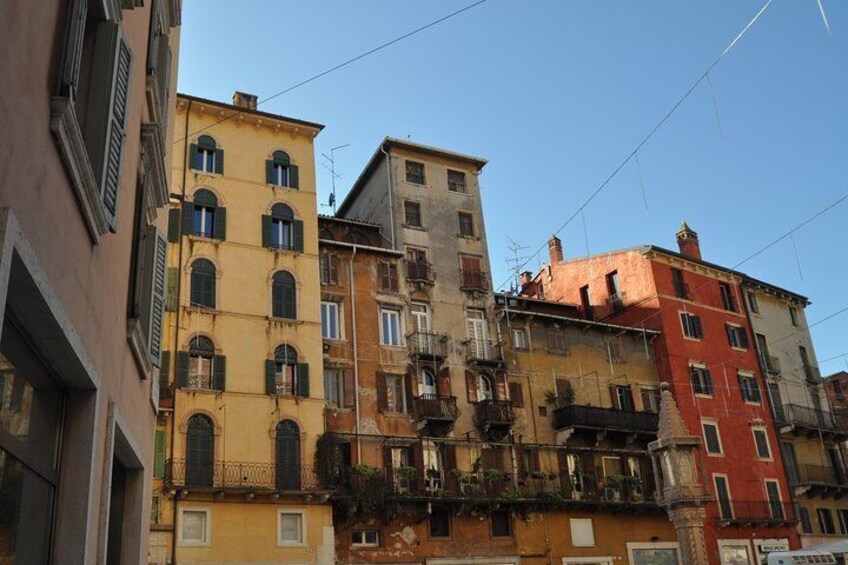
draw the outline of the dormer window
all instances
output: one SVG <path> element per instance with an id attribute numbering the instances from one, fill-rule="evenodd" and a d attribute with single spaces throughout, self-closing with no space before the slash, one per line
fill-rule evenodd
<path id="1" fill-rule="evenodd" d="M 298 188 L 299 184 L 298 166 L 292 164 L 289 155 L 282 151 L 275 151 L 270 160 L 266 160 L 266 182 L 271 185 L 292 188 Z"/>

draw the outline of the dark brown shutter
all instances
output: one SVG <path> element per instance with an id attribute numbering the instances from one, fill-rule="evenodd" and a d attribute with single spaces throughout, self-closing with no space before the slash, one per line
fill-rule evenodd
<path id="1" fill-rule="evenodd" d="M 597 470 L 595 466 L 595 457 L 593 453 L 587 452 L 581 453 L 581 463 L 584 477 L 588 475 L 589 479 L 584 479 L 584 491 L 591 496 L 596 487 L 598 477 Z"/>
<path id="2" fill-rule="evenodd" d="M 381 411 L 388 411 L 388 401 L 387 390 L 386 375 L 382 373 L 377 373 L 376 376 L 377 393 L 378 409 Z"/>
<path id="3" fill-rule="evenodd" d="M 696 315 L 692 317 L 693 326 L 696 338 L 702 339 L 704 336 L 700 317 Z"/>
<path id="4" fill-rule="evenodd" d="M 445 471 L 450 471 L 457 468 L 456 445 L 443 445 L 443 463 Z"/>
<path id="5" fill-rule="evenodd" d="M 393 479 L 392 452 L 392 447 L 385 445 L 383 448 L 383 463 L 385 472 L 387 477 L 391 480 Z"/>
<path id="6" fill-rule="evenodd" d="M 516 461 L 517 472 L 519 477 L 526 477 L 528 473 L 529 469 L 527 468 L 528 464 L 525 458 L 525 450 L 521 444 L 520 444 L 515 447 Z"/>
<path id="7" fill-rule="evenodd" d="M 425 475 L 423 451 L 423 444 L 419 442 L 412 446 L 411 453 L 410 452 L 411 458 L 410 465 L 416 468 L 417 472 L 416 478 L 417 482 L 416 488 L 423 489 L 425 482 Z"/>
<path id="8" fill-rule="evenodd" d="M 611 401 L 611 405 L 614 409 L 621 410 L 621 405 L 618 396 L 618 390 L 616 385 L 609 385 L 609 389 Z"/>
<path id="9" fill-rule="evenodd" d="M 343 369 L 343 407 L 350 408 L 355 406 L 355 375 L 353 369 Z"/>
<path id="10" fill-rule="evenodd" d="M 412 414 L 413 410 L 414 394 L 418 391 L 418 387 L 413 388 L 413 379 L 417 380 L 417 376 L 414 372 L 410 374 L 404 375 L 403 379 L 405 390 L 405 411 Z"/>
<path id="11" fill-rule="evenodd" d="M 519 382 L 510 382 L 509 385 L 510 397 L 513 406 L 518 407 L 524 407 L 523 390 L 522 384 Z"/>
<path id="12" fill-rule="evenodd" d="M 725 327 L 729 345 L 733 346 L 737 345 L 739 345 L 734 343 L 733 333 L 733 329 L 730 324 L 725 323 Z"/>
<path id="13" fill-rule="evenodd" d="M 466 380 L 467 400 L 471 403 L 476 403 L 478 400 L 477 381 L 477 377 L 475 373 L 471 371 L 466 370 L 465 374 Z"/>
<path id="14" fill-rule="evenodd" d="M 214 355 L 213 368 L 212 385 L 213 389 L 220 391 L 226 390 L 226 356 L 220 355 Z"/>
<path id="15" fill-rule="evenodd" d="M 439 395 L 444 396 L 451 396 L 450 366 L 445 366 L 440 369 L 438 374 L 437 389 Z"/>
<path id="16" fill-rule="evenodd" d="M 747 349 L 749 346 L 749 342 L 748 338 L 747 329 L 743 326 L 738 327 L 738 334 L 740 342 L 740 347 Z"/>
<path id="17" fill-rule="evenodd" d="M 557 378 L 555 381 L 557 395 L 560 396 L 567 394 L 567 393 L 570 388 L 570 382 L 565 379 Z"/>

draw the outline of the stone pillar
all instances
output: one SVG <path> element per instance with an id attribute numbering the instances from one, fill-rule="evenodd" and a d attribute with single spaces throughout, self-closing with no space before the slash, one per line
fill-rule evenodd
<path id="1" fill-rule="evenodd" d="M 706 516 L 706 512 L 704 507 L 684 506 L 668 510 L 669 517 L 676 531 L 680 550 L 681 562 L 688 565 L 708 565 L 708 557 L 703 526 Z"/>

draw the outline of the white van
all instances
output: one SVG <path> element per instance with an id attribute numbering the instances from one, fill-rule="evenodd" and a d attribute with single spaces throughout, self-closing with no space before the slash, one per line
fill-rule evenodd
<path id="1" fill-rule="evenodd" d="M 788 552 L 775 552 L 768 555 L 767 565 L 836 565 L 837 562 L 834 556 L 830 553 L 812 550 L 800 550 Z"/>

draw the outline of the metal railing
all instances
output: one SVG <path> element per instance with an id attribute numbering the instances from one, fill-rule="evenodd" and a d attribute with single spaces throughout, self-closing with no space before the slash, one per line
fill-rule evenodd
<path id="1" fill-rule="evenodd" d="M 640 412 L 579 405 L 565 405 L 554 410 L 553 427 L 558 430 L 569 427 L 587 427 L 599 429 L 616 429 L 654 433 L 658 430 L 659 417 L 657 413 L 649 412 Z"/>
<path id="2" fill-rule="evenodd" d="M 414 408 L 416 421 L 427 420 L 455 421 L 458 417 L 460 412 L 457 406 L 456 397 L 434 394 L 423 394 L 414 398 Z"/>
<path id="3" fill-rule="evenodd" d="M 778 425 L 787 425 L 800 428 L 805 428 L 827 432 L 841 432 L 848 433 L 848 414 L 842 411 L 832 412 L 795 404 L 785 404 L 779 409 L 775 409 L 775 420 Z"/>
<path id="4" fill-rule="evenodd" d="M 502 362 L 503 358 L 501 346 L 499 342 L 493 340 L 470 338 L 466 342 L 466 362 L 481 362 L 498 363 Z"/>
<path id="5" fill-rule="evenodd" d="M 169 458 L 166 462 L 165 477 L 165 484 L 170 487 L 182 487 L 194 489 L 248 491 L 311 491 L 320 490 L 318 477 L 313 467 L 303 466 L 292 469 L 278 469 L 276 465 L 268 463 L 246 462 L 235 461 L 215 462 L 210 465 L 189 464 L 186 460 Z"/>
<path id="6" fill-rule="evenodd" d="M 405 261 L 407 279 L 413 281 L 419 281 L 432 282 L 434 279 L 431 264 L 425 261 L 410 261 Z"/>
<path id="7" fill-rule="evenodd" d="M 619 312 L 625 308 L 624 301 L 626 298 L 626 292 L 618 292 L 608 296 L 606 301 L 608 306 L 610 307 L 613 312 Z"/>
<path id="8" fill-rule="evenodd" d="M 796 522 L 794 503 L 789 502 L 769 501 L 765 500 L 749 501 L 741 501 L 737 500 L 727 501 L 718 500 L 711 503 L 717 505 L 718 515 L 715 521 L 726 524 L 735 524 L 768 523 L 775 524 Z"/>
<path id="9" fill-rule="evenodd" d="M 443 358 L 447 356 L 447 350 L 448 336 L 445 334 L 440 334 L 432 332 L 417 331 L 407 335 L 407 342 L 412 355 Z"/>
<path id="10" fill-rule="evenodd" d="M 766 371 L 770 374 L 775 375 L 779 375 L 781 372 L 781 367 L 779 358 L 775 356 L 771 355 L 762 355 L 762 359 L 763 365 Z"/>
<path id="11" fill-rule="evenodd" d="M 833 467 L 826 465 L 815 465 L 803 464 L 788 470 L 790 482 L 795 485 L 818 485 L 848 487 L 848 478 L 842 470 L 836 471 Z"/>
<path id="12" fill-rule="evenodd" d="M 461 269 L 461 283 L 460 285 L 463 290 L 489 291 L 489 283 L 487 273 L 481 270 L 475 270 Z"/>
<path id="13" fill-rule="evenodd" d="M 511 425 L 515 422 L 516 416 L 511 402 L 499 400 L 482 400 L 475 405 L 475 420 L 478 424 L 493 425 Z"/>
<path id="14" fill-rule="evenodd" d="M 803 368 L 806 380 L 812 383 L 819 383 L 821 380 L 821 375 L 820 371 L 818 367 L 813 365 L 805 364 Z"/>

